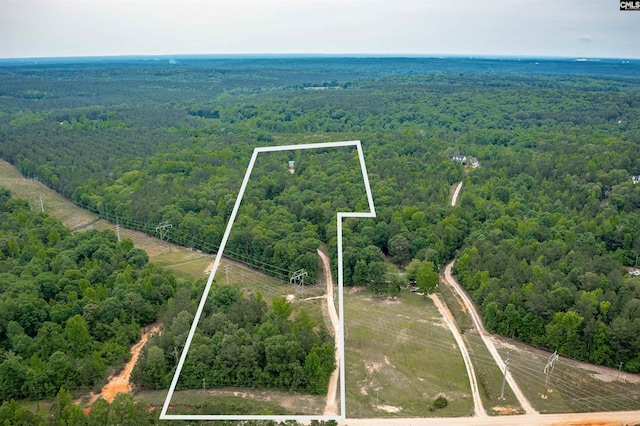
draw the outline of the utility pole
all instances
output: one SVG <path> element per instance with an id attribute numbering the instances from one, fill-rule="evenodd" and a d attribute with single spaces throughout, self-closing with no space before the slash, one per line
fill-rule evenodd
<path id="1" fill-rule="evenodd" d="M 203 386 L 203 392 L 206 393 L 205 377 L 202 378 Z"/>
<path id="2" fill-rule="evenodd" d="M 41 208 L 41 210 L 44 214 L 43 198 L 42 194 L 40 194 L 39 199 L 40 204 Z"/>
<path id="3" fill-rule="evenodd" d="M 160 236 L 160 240 L 164 242 L 164 237 L 168 236 L 169 229 L 172 228 L 172 224 L 168 222 L 161 222 L 161 223 L 157 225 L 155 229 L 156 231 L 159 235 Z"/>
<path id="4" fill-rule="evenodd" d="M 509 361 L 509 351 L 507 354 L 507 358 L 505 362 L 505 366 L 503 378 L 502 383 L 500 398 L 498 399 L 504 400 L 504 392 L 506 377 L 508 371 Z"/>
<path id="5" fill-rule="evenodd" d="M 545 385 L 544 394 L 543 392 L 542 398 L 545 399 L 547 398 L 547 391 L 552 392 L 552 390 L 548 390 L 548 384 L 549 378 L 553 370 L 555 361 L 557 361 L 559 357 L 559 356 L 555 350 L 554 353 L 550 356 L 548 361 L 544 369 L 544 373 L 546 374 Z"/>
<path id="6" fill-rule="evenodd" d="M 116 225 L 116 230 L 118 241 L 119 242 L 121 241 L 120 232 L 120 227 L 118 223 Z"/>
<path id="7" fill-rule="evenodd" d="M 34 396 L 36 400 L 37 406 L 37 412 L 41 411 L 40 410 L 39 400 L 37 394 L 35 390 L 35 387 L 32 383 L 32 388 Z"/>
<path id="8" fill-rule="evenodd" d="M 225 272 L 226 280 L 226 284 L 229 285 L 229 263 L 225 264 Z"/>
<path id="9" fill-rule="evenodd" d="M 620 362 L 619 365 L 619 369 L 616 377 L 616 381 L 618 380 L 621 370 L 622 367 L 624 363 L 622 362 Z"/>
<path id="10" fill-rule="evenodd" d="M 302 289 L 303 289 L 304 283 L 304 276 L 305 276 L 309 275 L 305 269 L 301 269 L 296 271 L 292 274 L 292 275 L 290 279 L 290 284 L 298 285 Z"/>

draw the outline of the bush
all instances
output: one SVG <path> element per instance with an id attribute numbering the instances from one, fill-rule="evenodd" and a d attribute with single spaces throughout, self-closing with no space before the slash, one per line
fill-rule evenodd
<path id="1" fill-rule="evenodd" d="M 445 397 L 441 396 L 440 396 L 436 398 L 433 404 L 434 409 L 440 409 L 444 408 L 448 405 L 448 401 Z"/>

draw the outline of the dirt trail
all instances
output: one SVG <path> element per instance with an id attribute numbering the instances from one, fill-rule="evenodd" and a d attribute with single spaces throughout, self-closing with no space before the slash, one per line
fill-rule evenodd
<path id="1" fill-rule="evenodd" d="M 142 334 L 140 341 L 131 347 L 131 358 L 117 376 L 111 377 L 109 381 L 102 389 L 100 394 L 91 393 L 91 397 L 90 402 L 92 403 L 100 397 L 111 403 L 118 393 L 127 393 L 131 392 L 132 388 L 130 381 L 130 376 L 142 350 L 151 335 L 158 333 L 160 330 L 160 324 L 155 324 L 149 327 L 148 331 Z"/>
<path id="2" fill-rule="evenodd" d="M 505 365 L 497 350 L 497 349 L 490 335 L 486 330 L 474 304 L 452 275 L 451 272 L 454 260 L 445 266 L 445 283 L 454 289 L 466 305 L 475 326 L 484 343 L 494 359 L 501 371 L 505 371 Z M 538 413 L 531 405 L 513 378 L 510 372 L 507 370 L 506 379 L 508 383 L 526 414 L 536 414 Z"/>
<path id="3" fill-rule="evenodd" d="M 457 186 L 455 190 L 452 198 L 451 205 L 453 207 L 456 205 L 460 190 L 461 190 L 463 182 L 461 181 Z"/>
<path id="4" fill-rule="evenodd" d="M 474 367 L 465 343 L 454 322 L 453 316 L 447 307 L 446 307 L 436 294 L 431 294 L 429 296 L 442 316 L 446 326 L 449 328 L 454 337 L 462 355 L 468 373 L 474 404 L 474 417 L 487 417 L 479 392 Z"/>
<path id="5" fill-rule="evenodd" d="M 340 340 L 339 321 L 334 301 L 334 295 L 333 282 L 329 259 L 319 248 L 318 253 L 322 261 L 327 291 L 326 299 L 329 314 L 334 331 L 335 353 L 335 363 L 336 367 L 331 376 L 329 382 L 326 404 L 323 415 L 338 415 L 337 398 L 337 387 L 340 368 L 339 367 L 340 355 Z"/>

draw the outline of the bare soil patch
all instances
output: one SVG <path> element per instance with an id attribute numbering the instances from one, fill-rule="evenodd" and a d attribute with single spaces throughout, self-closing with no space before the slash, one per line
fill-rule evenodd
<path id="1" fill-rule="evenodd" d="M 384 411 L 388 413 L 397 413 L 401 411 L 402 411 L 402 407 L 399 407 L 387 405 L 379 405 L 375 407 L 378 409 Z"/>
<path id="2" fill-rule="evenodd" d="M 522 410 L 516 407 L 506 406 L 508 407 L 499 406 L 495 406 L 491 408 L 496 414 L 501 416 L 504 415 L 517 415 L 522 413 Z"/>
<path id="3" fill-rule="evenodd" d="M 150 336 L 159 332 L 160 328 L 160 324 L 155 324 L 149 327 L 147 332 L 143 333 L 139 342 L 134 345 L 131 349 L 131 358 L 125 365 L 118 375 L 111 377 L 106 385 L 102 389 L 100 394 L 91 394 L 90 402 L 92 403 L 100 397 L 111 403 L 117 394 L 122 393 L 127 393 L 131 392 L 132 388 L 130 381 L 130 376 L 135 365 L 143 348 L 147 342 Z"/>

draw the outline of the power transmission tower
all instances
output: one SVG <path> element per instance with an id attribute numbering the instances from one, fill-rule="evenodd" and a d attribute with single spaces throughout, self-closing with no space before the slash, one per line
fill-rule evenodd
<path id="1" fill-rule="evenodd" d="M 544 373 L 546 374 L 545 385 L 544 394 L 543 392 L 542 398 L 545 399 L 547 398 L 547 390 L 550 394 L 554 390 L 548 389 L 548 383 L 549 379 L 554 367 L 555 361 L 557 361 L 559 357 L 559 356 L 555 350 L 554 353 L 550 356 L 548 361 L 544 369 Z"/>
<path id="2" fill-rule="evenodd" d="M 508 371 L 509 361 L 509 351 L 507 354 L 507 358 L 505 362 L 505 368 L 502 383 L 500 398 L 498 399 L 504 400 L 504 392 L 506 377 Z"/>
<path id="3" fill-rule="evenodd" d="M 619 369 L 616 377 L 616 381 L 617 381 L 620 375 L 621 369 L 624 363 L 622 362 L 620 362 L 619 365 Z"/>
<path id="4" fill-rule="evenodd" d="M 307 271 L 305 269 L 302 269 L 295 271 L 292 275 L 290 279 L 290 284 L 291 284 L 298 286 L 296 290 L 297 292 L 298 288 L 302 290 L 304 285 L 304 277 L 308 275 Z"/>
<path id="5" fill-rule="evenodd" d="M 118 241 L 119 242 L 121 241 L 120 232 L 120 227 L 118 223 L 116 225 L 116 230 Z"/>
<path id="6" fill-rule="evenodd" d="M 44 214 L 43 198 L 42 194 L 40 194 L 39 199 L 40 204 L 41 208 L 41 210 Z"/>
<path id="7" fill-rule="evenodd" d="M 160 239 L 164 244 L 164 238 L 168 235 L 170 227 L 171 228 L 172 228 L 172 224 L 168 222 L 161 222 L 161 223 L 157 225 L 155 229 L 158 234 L 159 234 Z"/>

